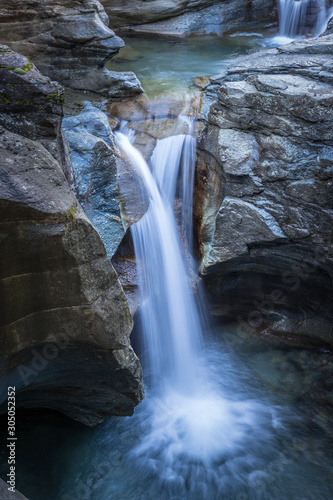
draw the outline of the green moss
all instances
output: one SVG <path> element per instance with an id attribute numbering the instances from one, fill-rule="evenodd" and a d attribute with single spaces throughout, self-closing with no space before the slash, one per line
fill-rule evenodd
<path id="1" fill-rule="evenodd" d="M 1 69 L 6 69 L 4 70 L 12 71 L 17 74 L 23 75 L 27 73 L 28 71 L 32 69 L 33 65 L 33 63 L 28 57 L 29 63 L 21 67 L 15 68 L 14 68 L 10 66 L 4 67 L 5 66 L 0 66 Z"/>
<path id="2" fill-rule="evenodd" d="M 51 100 L 52 100 L 57 97 L 57 92 L 55 92 L 49 95 L 49 96 L 45 98 L 46 101 Z"/>
<path id="3" fill-rule="evenodd" d="M 13 102 L 10 99 L 5 96 L 1 94 L 0 95 L 0 99 L 2 104 L 10 104 Z"/>
<path id="4" fill-rule="evenodd" d="M 21 106 L 33 106 L 37 104 L 39 104 L 31 101 L 24 101 L 18 100 L 17 102 L 16 100 L 16 105 Z"/>
<path id="5" fill-rule="evenodd" d="M 76 227 L 76 223 L 77 217 L 76 217 L 78 206 L 75 202 L 65 214 L 66 220 L 67 218 L 67 224 L 66 222 L 64 230 L 66 234 L 70 231 L 74 229 Z"/>
<path id="6" fill-rule="evenodd" d="M 63 105 L 65 100 L 65 95 L 63 94 L 59 94 L 58 92 L 54 92 L 45 98 L 45 102 L 47 101 L 51 101 L 51 99 L 54 103 L 59 105 Z"/>
<path id="7" fill-rule="evenodd" d="M 17 74 L 23 75 L 27 72 L 22 68 L 16 68 L 12 71 Z"/>
<path id="8" fill-rule="evenodd" d="M 66 218 L 69 219 L 76 219 L 77 207 L 77 203 L 74 203 L 70 208 L 65 214 Z"/>

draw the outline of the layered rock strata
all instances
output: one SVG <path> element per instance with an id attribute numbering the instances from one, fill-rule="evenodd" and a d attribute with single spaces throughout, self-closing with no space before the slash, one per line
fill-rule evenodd
<path id="1" fill-rule="evenodd" d="M 45 75 L 63 84 L 76 89 L 88 90 L 102 94 L 108 97 L 131 96 L 142 92 L 141 85 L 133 73 L 120 73 L 108 71 L 103 64 L 125 44 L 108 26 L 108 18 L 102 5 L 98 0 L 2 0 L 0 10 L 0 43 L 9 44 L 12 49 L 23 54 L 31 59 Z"/>
<path id="2" fill-rule="evenodd" d="M 197 193 L 196 218 L 202 258 L 201 271 L 213 304 L 213 312 L 220 317 L 238 319 L 240 324 L 285 340 L 324 345 L 333 343 L 332 279 L 333 275 L 332 247 L 333 199 L 333 65 L 333 35 L 316 39 L 297 41 L 283 47 L 240 58 L 223 74 L 211 79 L 210 93 L 217 89 L 217 99 L 210 109 L 207 127 L 200 142 L 197 165 Z"/>
<path id="3" fill-rule="evenodd" d="M 103 4 L 110 18 L 113 28 L 131 27 L 131 31 L 142 33 L 183 36 L 188 34 L 211 33 L 219 34 L 229 31 L 259 29 L 277 21 L 276 3 L 272 0 L 221 0 L 152 0 L 148 1 L 142 0 L 135 2 L 135 7 L 130 0 L 104 0 Z"/>
<path id="4" fill-rule="evenodd" d="M 75 184 L 75 191 L 80 202 L 89 218 L 97 229 L 102 238 L 110 258 L 114 255 L 128 227 L 141 218 L 148 208 L 148 203 L 142 183 L 131 165 L 123 156 L 116 146 L 113 132 L 110 122 L 117 128 L 121 124 L 116 120 L 109 120 L 108 115 L 85 100 L 83 110 L 79 115 L 65 118 L 62 125 L 71 150 L 71 156 L 76 177 Z"/>
<path id="5" fill-rule="evenodd" d="M 7 412 L 7 386 L 16 386 L 16 407 L 33 408 L 47 407 L 58 410 L 70 417 L 88 425 L 94 425 L 110 415 L 127 415 L 132 413 L 135 405 L 141 400 L 143 392 L 140 364 L 130 345 L 129 338 L 132 327 L 132 319 L 123 291 L 100 238 L 81 208 L 65 176 L 71 176 L 71 164 L 68 158 L 65 163 L 60 159 L 68 151 L 59 128 L 62 115 L 63 89 L 44 76 L 24 57 L 16 54 L 6 47 L 0 47 L 0 170 L 0 249 L 1 253 L 0 278 L 0 374 L 1 378 L 0 413 Z"/>

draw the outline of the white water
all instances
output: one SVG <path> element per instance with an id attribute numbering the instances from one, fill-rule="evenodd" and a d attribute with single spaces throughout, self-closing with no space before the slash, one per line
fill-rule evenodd
<path id="1" fill-rule="evenodd" d="M 325 31 L 328 22 L 333 14 L 333 6 L 328 6 L 329 2 L 326 0 L 278 0 L 279 22 L 279 33 L 281 37 L 293 38 L 300 37 L 317 37 Z"/>
<path id="2" fill-rule="evenodd" d="M 146 404 L 147 418 L 147 431 L 132 454 L 155 471 L 160 470 L 159 474 L 168 482 L 180 477 L 179 467 L 189 460 L 195 460 L 207 465 L 239 445 L 240 441 L 247 439 L 248 432 L 252 436 L 263 420 L 271 419 L 269 409 L 259 402 L 244 399 L 238 401 L 233 393 L 226 391 L 222 378 L 226 373 L 216 373 L 215 365 L 202 357 L 202 329 L 199 315 L 191 288 L 191 281 L 187 275 L 183 256 L 186 251 L 181 246 L 173 206 L 176 192 L 183 196 L 183 201 L 180 220 L 188 225 L 187 235 L 191 233 L 192 205 L 195 147 L 194 138 L 184 135 L 177 135 L 159 141 L 152 156 L 150 169 L 139 151 L 134 148 L 129 138 L 122 133 L 116 133 L 116 141 L 144 181 L 150 201 L 149 209 L 140 221 L 131 227 L 138 269 L 140 288 L 143 304 L 141 308 L 141 322 L 143 338 L 148 357 L 148 370 L 151 377 Z M 260 431 L 262 437 L 265 433 L 263 427 Z"/>

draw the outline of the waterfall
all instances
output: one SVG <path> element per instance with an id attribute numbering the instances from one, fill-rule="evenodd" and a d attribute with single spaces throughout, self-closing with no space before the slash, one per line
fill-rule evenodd
<path id="1" fill-rule="evenodd" d="M 325 31 L 328 22 L 333 14 L 333 8 L 331 0 L 278 0 L 279 22 L 279 32 L 280 36 L 292 38 L 299 37 L 314 37 L 318 36 Z"/>
<path id="2" fill-rule="evenodd" d="M 148 165 L 139 151 L 132 145 L 131 138 L 122 128 L 116 135 L 117 145 L 125 154 L 143 180 L 149 199 L 149 207 L 143 218 L 131 227 L 132 236 L 135 250 L 142 304 L 140 311 L 142 335 L 148 358 L 148 367 L 144 362 L 144 370 L 147 383 L 147 370 L 150 375 L 144 412 L 147 426 L 140 445 L 133 450 L 134 457 L 139 458 L 140 466 L 156 474 L 168 484 L 185 474 L 182 470 L 186 463 L 186 474 L 194 473 L 191 463 L 207 467 L 222 454 L 236 446 L 239 440 L 255 435 L 253 430 L 267 415 L 267 410 L 261 403 L 244 398 L 236 401 L 226 371 L 217 373 L 214 367 L 220 363 L 212 360 L 204 349 L 200 316 L 193 294 L 192 266 L 188 264 L 192 238 L 192 217 L 195 145 L 195 141 L 191 135 L 178 134 L 158 141 Z M 175 211 L 175 198 L 182 198 L 181 209 Z M 261 435 L 260 439 L 265 434 L 261 427 Z M 181 231 L 185 223 L 186 229 Z"/>
<path id="3" fill-rule="evenodd" d="M 163 383 L 170 383 L 180 391 L 190 393 L 196 384 L 196 353 L 199 349 L 201 334 L 200 319 L 197 311 L 180 245 L 174 211 L 174 203 L 180 166 L 182 172 L 183 184 L 187 183 L 187 191 L 192 192 L 193 176 L 193 167 L 194 155 L 195 141 L 193 137 L 184 135 L 177 135 L 158 141 L 151 159 L 152 172 L 139 152 L 132 145 L 125 135 L 117 134 L 117 143 L 136 167 L 144 182 L 150 201 L 149 209 L 143 218 L 131 228 L 137 262 L 142 303 L 141 314 L 142 327 L 149 360 L 149 367 L 152 383 L 159 386 Z M 181 221 L 187 219 L 192 215 L 187 205 L 192 204 L 192 199 L 187 196 L 181 210 Z"/>

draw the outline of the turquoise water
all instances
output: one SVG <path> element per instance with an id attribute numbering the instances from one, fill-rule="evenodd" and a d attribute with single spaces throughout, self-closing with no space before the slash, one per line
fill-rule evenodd
<path id="1" fill-rule="evenodd" d="M 229 394 L 229 400 L 243 401 L 242 415 L 246 414 L 246 401 L 255 409 L 255 421 L 244 421 L 247 432 L 238 437 L 233 436 L 227 419 L 225 430 L 225 448 L 222 454 L 210 463 L 203 463 L 199 459 L 182 456 L 171 464 L 165 465 L 165 447 L 157 448 L 148 459 L 140 450 L 144 435 L 150 432 L 151 418 L 167 410 L 162 404 L 153 410 L 154 396 L 148 392 L 147 398 L 137 408 L 133 417 L 114 418 L 94 429 L 89 429 L 55 415 L 28 417 L 20 416 L 18 438 L 18 487 L 32 500 L 108 500 L 205 499 L 244 500 L 249 499 L 304 500 L 330 500 L 333 495 L 333 483 L 332 428 L 329 424 L 329 414 L 315 404 L 310 411 L 311 399 L 307 397 L 307 406 L 300 399 L 305 390 L 303 369 L 312 378 L 313 390 L 318 381 L 318 372 L 323 361 L 332 358 L 305 351 L 271 348 L 259 341 L 233 344 L 230 351 L 230 340 L 235 334 L 233 330 L 219 328 L 209 335 L 209 346 L 203 354 L 210 363 L 212 379 L 223 373 L 221 391 Z M 2 452 L 1 477 L 6 473 L 5 456 Z"/>
<path id="2" fill-rule="evenodd" d="M 273 37 L 266 37 L 261 34 L 255 34 L 251 36 L 235 36 L 223 38 L 209 36 L 193 37 L 185 39 L 147 39 L 139 37 L 132 37 L 124 38 L 127 48 L 121 49 L 118 56 L 107 63 L 106 68 L 115 71 L 131 71 L 135 72 L 142 84 L 145 91 L 150 98 L 173 92 L 175 93 L 189 89 L 193 83 L 193 78 L 197 76 L 211 76 L 219 73 L 225 69 L 232 59 L 243 54 L 266 47 L 277 45 Z"/>

